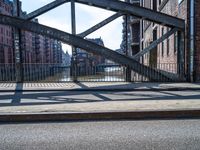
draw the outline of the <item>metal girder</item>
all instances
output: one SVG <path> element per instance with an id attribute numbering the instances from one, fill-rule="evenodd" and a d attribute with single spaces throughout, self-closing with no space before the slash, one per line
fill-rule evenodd
<path id="1" fill-rule="evenodd" d="M 85 37 L 90 34 L 104 26 L 109 23 L 121 16 L 124 14 L 120 13 L 115 13 L 115 14 L 111 16 L 99 23 L 87 30 L 79 34 L 80 37 Z"/>
<path id="2" fill-rule="evenodd" d="M 154 11 L 150 9 L 149 9 L 129 3 L 120 1 L 118 0 L 74 0 L 79 3 L 97 7 L 114 11 L 128 14 L 147 20 L 160 24 L 165 25 L 171 27 L 176 27 L 184 30 L 185 26 L 185 21 L 181 19 L 168 15 L 163 13 Z"/>
<path id="3" fill-rule="evenodd" d="M 73 46 L 72 47 L 72 68 L 71 72 L 72 70 L 73 81 L 76 82 L 77 82 L 77 48 Z M 76 35 L 76 20 L 75 5 L 75 1 L 73 0 L 71 0 L 71 24 L 72 34 L 75 35 Z"/>
<path id="4" fill-rule="evenodd" d="M 138 53 L 132 57 L 133 59 L 138 60 L 140 57 L 149 52 L 153 49 L 159 44 L 164 41 L 164 40 L 168 38 L 173 34 L 179 30 L 176 28 L 174 28 L 172 29 L 161 37 L 155 41 L 154 40 L 152 44 L 151 44 L 146 48 Z"/>
<path id="5" fill-rule="evenodd" d="M 162 74 L 158 71 L 156 71 L 156 70 L 146 66 L 127 56 L 125 56 L 116 52 L 112 50 L 99 45 L 84 39 L 78 36 L 67 33 L 59 30 L 36 23 L 19 18 L 9 16 L 1 14 L 0 15 L 0 24 L 8 25 L 26 30 L 32 32 L 50 37 L 50 38 L 54 38 L 59 40 L 63 42 L 83 49 L 90 53 L 93 53 L 98 55 L 103 56 L 108 59 L 110 59 L 116 62 L 117 63 L 122 64 L 128 66 L 130 66 L 132 70 L 138 73 L 147 77 L 151 80 L 155 81 L 159 81 L 157 77 L 161 77 L 163 80 L 168 81 L 173 81 L 173 78 L 167 76 Z"/>
<path id="6" fill-rule="evenodd" d="M 23 53 L 21 47 L 22 49 L 21 41 L 22 41 L 21 37 L 22 31 L 21 33 L 21 29 L 17 28 L 14 28 L 14 35 L 13 33 L 14 40 L 14 44 L 15 58 L 16 68 L 15 66 L 16 74 L 16 81 L 19 82 L 23 82 L 24 78 L 23 69 L 23 61 L 22 57 Z M 13 2 L 15 3 L 14 8 L 16 11 L 14 12 L 14 16 L 19 17 L 20 17 L 21 7 L 20 2 L 21 1 L 17 0 Z"/>
<path id="7" fill-rule="evenodd" d="M 185 26 L 185 21 L 181 19 L 162 13 L 154 11 L 153 10 L 142 7 L 132 4 L 116 0 L 75 0 L 76 2 L 88 5 L 110 10 L 118 12 L 120 12 L 136 16 L 143 19 L 158 23 L 159 24 L 166 25 L 170 27 L 176 27 L 181 29 L 184 30 Z M 29 20 L 42 14 L 65 3 L 71 1 L 69 0 L 55 0 L 55 1 L 31 13 L 26 16 L 25 15 L 25 19 L 29 19 Z"/>
<path id="8" fill-rule="evenodd" d="M 34 18 L 39 16 L 40 15 L 45 13 L 63 4 L 67 2 L 69 2 L 72 0 L 56 0 L 52 2 L 34 11 L 28 14 L 24 17 L 24 19 L 30 20 Z"/>
<path id="9" fill-rule="evenodd" d="M 178 59 L 178 65 L 177 63 L 178 67 L 177 65 L 178 69 L 178 74 L 182 77 L 180 78 L 184 78 L 185 74 L 185 66 L 184 68 L 185 60 L 185 49 L 184 45 L 185 47 L 184 43 L 185 42 L 184 40 L 184 36 L 185 36 L 183 32 L 179 31 L 178 32 L 178 49 L 177 51 L 178 57 L 177 61 Z"/>

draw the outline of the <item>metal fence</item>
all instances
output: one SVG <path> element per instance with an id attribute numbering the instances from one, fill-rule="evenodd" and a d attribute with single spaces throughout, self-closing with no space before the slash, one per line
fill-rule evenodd
<path id="1" fill-rule="evenodd" d="M 171 77 L 175 79 L 179 76 L 178 75 L 177 64 L 175 63 L 160 63 L 158 64 L 151 65 L 147 64 L 144 64 L 144 65 L 149 67 L 161 73 L 159 74 L 161 75 L 156 75 L 157 81 L 162 82 L 169 82 L 172 80 L 168 79 L 167 81 L 165 77 L 164 79 L 162 75 L 167 75 L 165 76 Z M 153 82 L 150 79 L 133 71 L 131 71 L 131 81 L 134 82 Z M 152 72 L 147 72 L 148 75 L 152 74 Z"/>
<path id="2" fill-rule="evenodd" d="M 128 75 L 130 79 L 129 81 L 136 82 L 151 82 L 148 78 L 133 71 L 128 71 L 126 66 L 124 66 L 116 64 L 104 64 L 102 65 L 93 66 L 89 67 L 79 66 L 77 69 L 77 80 L 79 81 L 83 81 L 106 82 L 120 82 L 127 81 L 127 75 Z M 71 67 L 69 66 L 64 66 L 60 64 L 23 64 L 22 70 L 23 74 L 24 82 L 67 82 L 72 81 L 71 72 Z M 16 65 L 14 64 L 0 64 L 0 82 L 16 82 Z M 144 64 L 158 71 L 162 74 L 165 74 L 169 76 L 177 76 L 177 64 L 173 63 L 164 63 L 166 64 L 161 63 L 163 64 L 158 64 L 149 66 L 148 64 Z M 162 78 L 162 76 L 157 76 L 158 80 L 161 82 L 168 82 Z M 150 72 L 148 72 L 148 74 L 153 74 Z"/>
<path id="3" fill-rule="evenodd" d="M 196 77 L 195 75 L 195 80 L 199 82 L 200 82 L 200 61 L 196 61 L 195 68 L 193 69 L 197 72 L 194 72 L 198 75 Z M 200 58 L 199 57 L 199 59 L 200 59 Z"/>
<path id="4" fill-rule="evenodd" d="M 70 67 L 68 66 L 64 66 L 60 64 L 23 64 L 23 71 L 24 81 L 27 82 L 54 82 L 69 81 L 71 80 L 70 75 Z"/>
<path id="5" fill-rule="evenodd" d="M 16 77 L 15 64 L 0 64 L 0 81 L 3 82 L 15 82 L 16 81 Z"/>
<path id="6" fill-rule="evenodd" d="M 25 82 L 68 82 L 73 80 L 73 77 L 71 77 L 71 67 L 69 66 L 64 66 L 60 64 L 23 64 L 22 66 L 23 80 Z M 84 68 L 82 67 L 78 67 L 77 70 L 77 77 L 78 81 L 97 81 L 95 82 L 111 81 L 115 82 L 116 81 L 125 81 L 125 68 L 122 66 L 114 64 L 104 64 L 106 65 L 102 65 Z M 16 65 L 14 64 L 0 64 L 0 82 L 16 82 Z"/>
<path id="7" fill-rule="evenodd" d="M 102 65 L 86 67 L 80 67 L 80 65 L 77 69 L 77 76 L 78 81 L 88 81 L 105 82 L 115 82 L 125 81 L 125 77 L 126 69 L 124 66 L 116 64 L 104 64 Z"/>

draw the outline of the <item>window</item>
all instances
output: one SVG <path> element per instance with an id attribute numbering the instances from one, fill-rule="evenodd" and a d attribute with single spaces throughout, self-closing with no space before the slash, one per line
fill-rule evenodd
<path id="1" fill-rule="evenodd" d="M 162 43 L 161 52 L 163 58 L 164 55 L 164 40 Z M 164 28 L 162 28 L 161 30 L 161 34 L 163 37 L 164 33 Z"/>
<path id="2" fill-rule="evenodd" d="M 3 34 L 3 28 L 1 28 L 1 34 Z"/>
<path id="3" fill-rule="evenodd" d="M 174 53 L 178 52 L 177 51 L 178 44 L 177 46 L 178 43 L 178 40 L 177 33 L 175 33 L 174 36 Z"/>
<path id="4" fill-rule="evenodd" d="M 169 52 L 170 46 L 169 47 L 170 38 L 167 38 L 167 56 L 169 56 Z M 169 32 L 169 28 L 167 28 L 167 32 Z"/>

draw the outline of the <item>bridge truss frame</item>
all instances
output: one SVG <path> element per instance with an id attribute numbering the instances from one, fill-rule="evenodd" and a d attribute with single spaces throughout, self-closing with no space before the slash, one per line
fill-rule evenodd
<path id="1" fill-rule="evenodd" d="M 21 16 L 19 4 L 19 0 L 17 0 L 17 12 L 15 17 L 0 14 L 0 23 L 6 25 L 12 26 L 16 28 L 15 37 L 15 50 L 19 57 L 17 63 L 17 82 L 23 82 L 23 76 L 21 72 L 22 57 L 22 52 L 20 49 L 21 42 L 20 35 L 21 29 L 47 36 L 53 38 L 57 39 L 67 44 L 72 45 L 73 49 L 74 71 L 73 75 L 74 77 L 74 81 L 76 81 L 76 54 L 77 56 L 76 48 L 82 48 L 88 52 L 103 56 L 108 59 L 110 59 L 120 64 L 128 66 L 134 71 L 147 77 L 152 81 L 158 81 L 158 76 L 162 76 L 162 79 L 172 81 L 181 81 L 185 80 L 185 55 L 184 57 L 185 51 L 184 43 L 185 35 L 185 21 L 181 19 L 165 14 L 158 12 L 139 6 L 125 2 L 117 0 L 56 0 L 30 13 L 25 16 Z M 148 47 L 141 51 L 133 57 L 126 56 L 118 53 L 110 49 L 91 42 L 83 38 L 90 34 L 123 15 L 128 15 L 135 16 L 141 19 L 151 21 L 171 28 L 171 30 L 148 46 Z M 139 62 L 139 58 L 145 54 L 153 50 L 158 44 L 162 42 L 176 32 L 178 33 L 178 63 L 178 74 L 175 76 L 170 73 L 162 71 L 162 72 L 144 65 Z M 78 3 L 105 9 L 110 10 L 116 12 L 115 14 L 102 21 L 84 32 L 76 35 L 75 8 L 75 3 Z M 51 10 L 68 2 L 71 2 L 72 34 L 61 31 L 57 29 L 45 26 L 38 23 L 32 22 L 31 20 Z"/>

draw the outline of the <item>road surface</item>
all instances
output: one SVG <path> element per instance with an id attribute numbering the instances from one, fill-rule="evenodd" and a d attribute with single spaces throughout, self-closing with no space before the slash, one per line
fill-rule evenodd
<path id="1" fill-rule="evenodd" d="M 4 124 L 0 125 L 0 150 L 10 150 L 14 149 L 19 150 L 37 150 L 46 149 L 61 150 L 65 149 L 74 150 L 79 150 L 83 149 L 88 150 L 127 150 L 170 150 L 200 150 L 200 120 L 152 120 L 150 121 L 129 121 L 85 122 L 52 123 L 44 123 Z"/>

